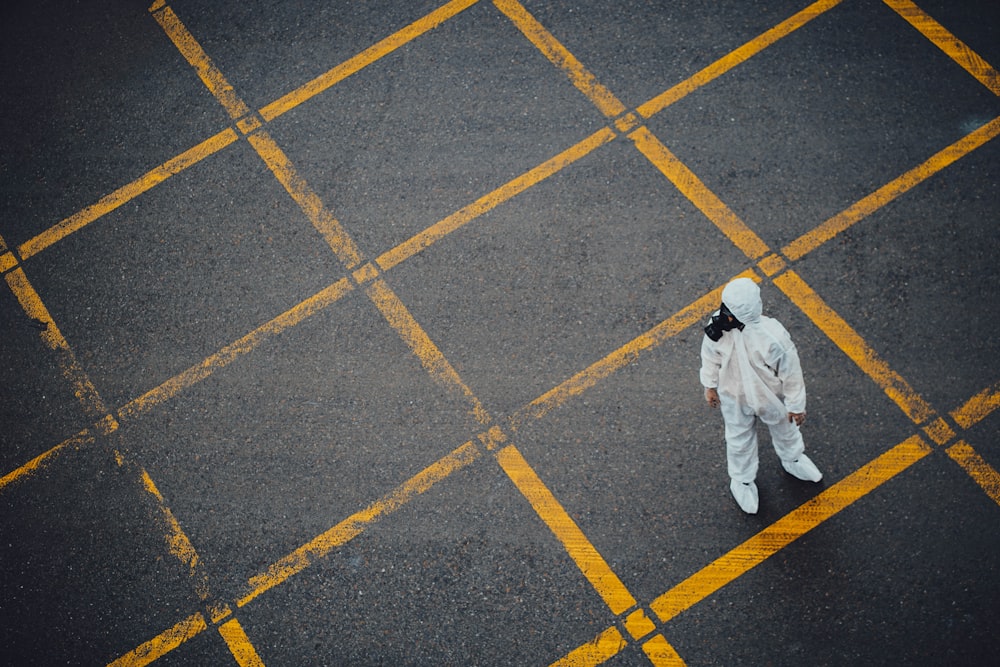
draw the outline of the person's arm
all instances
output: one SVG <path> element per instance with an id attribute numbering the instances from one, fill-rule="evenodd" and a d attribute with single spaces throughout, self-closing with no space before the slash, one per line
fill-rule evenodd
<path id="1" fill-rule="evenodd" d="M 702 363 L 700 373 L 701 384 L 705 388 L 704 395 L 706 401 L 711 408 L 718 408 L 720 401 L 717 389 L 721 364 L 721 353 L 717 350 L 717 346 L 705 335 L 702 342 L 701 353 Z"/>
<path id="2" fill-rule="evenodd" d="M 771 351 L 774 356 L 774 368 L 781 385 L 781 391 L 784 403 L 788 412 L 788 420 L 801 426 L 805 422 L 806 412 L 806 390 L 799 357 L 795 346 L 787 332 L 782 328 L 783 336 Z"/>

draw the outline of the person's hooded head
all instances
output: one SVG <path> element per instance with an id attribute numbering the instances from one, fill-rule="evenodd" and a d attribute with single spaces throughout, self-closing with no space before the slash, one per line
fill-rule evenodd
<path id="1" fill-rule="evenodd" d="M 762 314 L 762 304 L 759 287 L 754 281 L 748 278 L 738 278 L 727 284 L 722 293 L 722 302 L 737 320 L 745 325 L 751 325 L 759 322 Z"/>

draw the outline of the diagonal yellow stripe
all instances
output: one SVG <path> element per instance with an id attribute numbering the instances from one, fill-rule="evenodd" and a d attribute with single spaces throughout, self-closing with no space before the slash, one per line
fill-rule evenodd
<path id="1" fill-rule="evenodd" d="M 172 627 L 128 653 L 109 663 L 108 667 L 142 667 L 152 663 L 178 647 L 185 642 L 208 628 L 202 613 L 197 613 L 181 621 Z"/>
<path id="2" fill-rule="evenodd" d="M 272 120 L 317 95 L 416 38 L 477 3 L 480 0 L 453 0 L 368 48 L 318 77 L 260 109 L 260 115 L 266 121 Z"/>
<path id="3" fill-rule="evenodd" d="M 627 645 L 627 641 L 621 633 L 615 626 L 611 626 L 592 640 L 578 647 L 562 658 L 551 664 L 551 667 L 592 667 L 602 664 L 622 651 Z"/>
<path id="4" fill-rule="evenodd" d="M 796 261 L 880 208 L 888 204 L 928 178 L 941 171 L 959 159 L 993 139 L 1000 133 L 1000 116 L 934 155 L 923 163 L 908 171 L 794 241 L 781 251 L 788 259 Z"/>
<path id="5" fill-rule="evenodd" d="M 725 586 L 797 539 L 934 451 L 916 434 L 826 490 L 679 584 L 653 601 L 650 606 L 662 622 L 666 622 Z"/>
<path id="6" fill-rule="evenodd" d="M 884 0 L 884 2 L 976 79 L 996 95 L 1000 96 L 1000 74 L 988 63 L 934 19 L 909 0 Z M 987 15 L 980 18 L 987 20 L 995 20 L 995 15 L 988 13 L 996 10 L 994 5 L 987 9 Z"/>
<path id="7" fill-rule="evenodd" d="M 935 415 L 933 408 L 896 372 L 882 359 L 854 329 L 823 301 L 821 297 L 794 272 L 790 270 L 774 279 L 774 283 L 864 372 L 893 400 L 915 424 L 923 424 Z"/>
<path id="8" fill-rule="evenodd" d="M 954 420 L 963 428 L 969 428 L 983 419 L 995 410 L 1000 407 L 1000 382 L 978 393 L 961 406 L 950 413 Z"/>
<path id="9" fill-rule="evenodd" d="M 1000 505 L 1000 473 L 976 452 L 970 445 L 963 441 L 960 441 L 946 450 L 947 454 L 966 471 L 969 475 L 986 493 L 994 502 Z"/>
<path id="10" fill-rule="evenodd" d="M 586 96 L 606 117 L 613 118 L 626 111 L 625 105 L 612 93 L 597 81 L 595 77 L 550 33 L 516 0 L 494 0 L 494 5 L 509 18 L 528 39 L 547 59 L 566 73 L 572 84 Z"/>
<path id="11" fill-rule="evenodd" d="M 619 615 L 636 604 L 636 600 L 542 481 L 516 448 L 511 445 L 497 452 L 497 461 L 538 514 L 565 548 L 572 559 L 614 614 Z"/>
<path id="12" fill-rule="evenodd" d="M 263 663 L 238 620 L 234 618 L 219 626 L 218 630 L 240 667 L 265 667 Z"/>

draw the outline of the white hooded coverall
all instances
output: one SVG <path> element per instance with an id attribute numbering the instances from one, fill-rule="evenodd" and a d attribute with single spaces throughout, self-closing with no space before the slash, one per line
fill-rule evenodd
<path id="1" fill-rule="evenodd" d="M 730 282 L 722 291 L 722 301 L 730 311 L 744 326 L 743 330 L 734 329 L 724 332 L 719 341 L 713 341 L 706 335 L 702 342 L 700 379 L 703 387 L 717 389 L 725 425 L 728 471 L 731 478 L 740 482 L 755 481 L 758 467 L 758 445 L 755 425 L 757 417 L 768 426 L 775 451 L 782 461 L 795 461 L 804 451 L 804 443 L 798 425 L 789 421 L 788 413 L 805 413 L 806 395 L 800 363 L 796 349 L 786 329 L 775 319 L 763 315 L 759 286 L 747 277 Z"/>

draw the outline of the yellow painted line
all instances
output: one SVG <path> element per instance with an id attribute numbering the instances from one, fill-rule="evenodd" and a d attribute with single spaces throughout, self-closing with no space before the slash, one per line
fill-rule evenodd
<path id="1" fill-rule="evenodd" d="M 491 419 L 485 408 L 432 341 L 399 298 L 383 280 L 379 279 L 366 286 L 365 291 L 393 329 L 398 333 L 433 378 L 447 388 L 457 391 L 471 407 L 471 413 L 480 424 L 489 424 Z"/>
<path id="2" fill-rule="evenodd" d="M 1000 116 L 934 155 L 926 161 L 898 177 L 791 243 L 782 252 L 787 258 L 793 261 L 797 260 L 850 227 L 950 165 L 959 159 L 993 139 L 1000 133 Z"/>
<path id="3" fill-rule="evenodd" d="M 233 128 L 227 128 L 177 156 L 160 165 L 128 184 L 103 197 L 96 203 L 81 210 L 19 246 L 18 251 L 22 259 L 27 259 L 153 188 L 157 185 L 235 142 L 238 137 Z"/>
<path id="4" fill-rule="evenodd" d="M 153 16 L 183 56 L 196 71 L 199 77 L 215 98 L 226 110 L 232 119 L 236 120 L 250 113 L 250 109 L 238 96 L 223 75 L 215 66 L 199 44 L 169 6 L 152 12 Z"/>
<path id="5" fill-rule="evenodd" d="M 333 284 L 212 355 L 127 404 L 118 411 L 118 418 L 124 421 L 135 417 L 168 400 L 183 390 L 201 381 L 240 357 L 249 353 L 263 343 L 324 309 L 352 290 L 352 286 L 346 277 Z"/>
<path id="6" fill-rule="evenodd" d="M 935 20 L 909 0 L 884 0 L 885 3 L 993 93 L 1000 96 L 1000 73 L 970 48 Z M 980 20 L 993 21 L 996 17 L 991 13 L 992 6 Z"/>
<path id="7" fill-rule="evenodd" d="M 1000 382 L 985 389 L 974 396 L 962 406 L 950 413 L 953 419 L 963 428 L 969 428 L 983 419 L 995 410 L 1000 407 Z"/>
<path id="8" fill-rule="evenodd" d="M 551 667 L 592 667 L 602 664 L 622 651 L 627 645 L 627 641 L 616 627 L 612 626 L 600 634 L 593 640 L 575 649 L 561 659 L 551 663 Z"/>
<path id="9" fill-rule="evenodd" d="M 440 221 L 379 257 L 376 262 L 383 271 L 389 270 L 428 247 L 480 216 L 544 180 L 614 139 L 616 135 L 610 128 L 605 127 L 573 146 Z"/>
<path id="10" fill-rule="evenodd" d="M 516 0 L 494 0 L 494 5 L 512 21 L 515 25 L 548 60 L 564 71 L 574 86 L 579 90 L 608 118 L 614 118 L 626 111 L 625 105 L 612 93 L 597 81 L 595 77 L 550 33 Z"/>
<path id="11" fill-rule="evenodd" d="M 510 445 L 497 452 L 497 461 L 544 522 L 563 545 L 574 562 L 615 615 L 621 614 L 636 604 L 636 600 L 542 481 L 516 448 Z"/>
<path id="12" fill-rule="evenodd" d="M 769 253 L 769 248 L 759 236 L 754 232 L 713 193 L 696 175 L 662 144 L 658 138 L 646 127 L 641 127 L 628 135 L 636 146 L 660 171 L 685 196 L 743 252 L 751 259 L 759 259 Z"/>
<path id="13" fill-rule="evenodd" d="M 0 491 L 8 486 L 33 474 L 44 468 L 59 456 L 69 451 L 76 451 L 83 447 L 94 443 L 95 437 L 90 429 L 84 429 L 45 452 L 37 456 L 30 461 L 0 478 Z"/>
<path id="14" fill-rule="evenodd" d="M 186 567 L 200 600 L 207 601 L 210 594 L 208 579 L 196 550 L 183 530 L 179 522 L 166 504 L 162 495 L 146 470 L 141 468 L 140 475 L 143 487 L 148 494 L 152 496 L 166 528 L 165 538 L 169 552 Z"/>
<path id="15" fill-rule="evenodd" d="M 922 424 L 935 416 L 933 409 L 917 392 L 876 353 L 858 333 L 831 308 L 795 272 L 790 270 L 774 279 L 774 283 L 866 374 L 894 401 L 915 424 Z"/>
<path id="16" fill-rule="evenodd" d="M 682 667 L 686 664 L 677 652 L 667 641 L 662 634 L 658 634 L 642 645 L 642 649 L 654 667 Z"/>
<path id="17" fill-rule="evenodd" d="M 649 606 L 662 622 L 666 622 L 719 590 L 811 530 L 934 451 L 917 434 L 888 451 L 815 497 L 654 600 Z"/>
<path id="18" fill-rule="evenodd" d="M 981 457 L 970 445 L 963 441 L 961 441 L 946 449 L 947 454 L 962 467 L 969 475 L 987 494 L 994 502 L 1000 505 L 1000 473 Z"/>
<path id="19" fill-rule="evenodd" d="M 264 572 L 253 577 L 248 582 L 248 590 L 237 602 L 238 607 L 242 607 L 264 592 L 280 584 L 363 532 L 367 527 L 382 517 L 398 509 L 439 482 L 477 460 L 482 453 L 472 441 L 466 443 L 422 471 L 371 505 L 349 517 L 273 564 Z"/>
<path id="20" fill-rule="evenodd" d="M 638 107 L 637 112 L 644 118 L 649 118 L 680 99 L 729 71 L 779 40 L 795 31 L 841 2 L 841 0 L 821 0 L 809 6 L 700 71 L 693 76 L 662 93 Z"/>
<path id="21" fill-rule="evenodd" d="M 264 663 L 257 653 L 238 620 L 234 618 L 219 626 L 218 630 L 240 667 L 264 667 Z"/>
<path id="22" fill-rule="evenodd" d="M 348 270 L 358 267 L 362 260 L 362 254 L 340 224 L 324 205 L 319 197 L 300 175 L 287 156 L 268 133 L 262 130 L 246 136 L 248 140 L 275 176 Z"/>
<path id="23" fill-rule="evenodd" d="M 262 108 L 259 113 L 265 121 L 270 121 L 315 96 L 418 37 L 475 4 L 479 0 L 453 0 L 441 7 L 361 52 L 343 63 Z"/>
<path id="24" fill-rule="evenodd" d="M 74 395 L 81 404 L 86 414 L 91 417 L 104 418 L 108 412 L 100 396 L 44 305 L 39 296 L 29 282 L 22 268 L 18 267 L 4 275 L 8 285 L 18 300 L 26 315 L 47 325 L 45 330 L 40 332 L 41 338 L 48 347 L 57 353 L 60 367 L 63 375 L 70 384 Z"/>
<path id="25" fill-rule="evenodd" d="M 534 400 L 510 417 L 510 428 L 515 431 L 528 419 L 539 419 L 572 398 L 581 394 L 625 366 L 638 360 L 639 355 L 658 346 L 665 341 L 704 319 L 720 305 L 722 286 L 701 297 L 675 314 L 560 384 Z M 760 280 L 755 272 L 748 270 L 733 278 L 745 277 Z"/>
<path id="26" fill-rule="evenodd" d="M 0 256 L 0 273 L 6 272 L 18 265 L 18 261 L 11 252 L 3 252 Z"/>
<path id="27" fill-rule="evenodd" d="M 178 647 L 185 642 L 207 629 L 207 624 L 202 614 L 197 613 L 181 621 L 174 626 L 128 653 L 109 663 L 108 667 L 142 667 L 152 663 Z"/>

